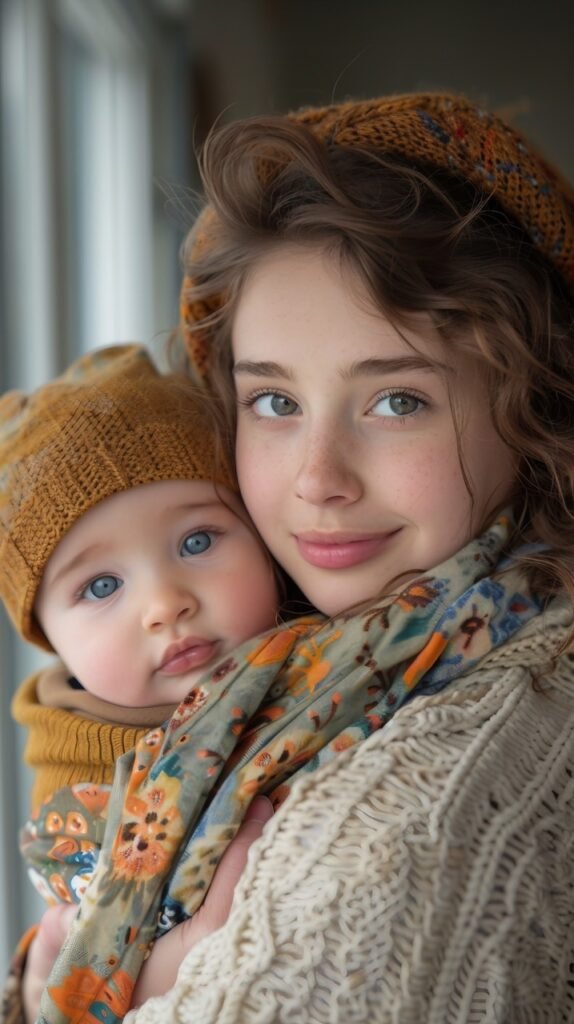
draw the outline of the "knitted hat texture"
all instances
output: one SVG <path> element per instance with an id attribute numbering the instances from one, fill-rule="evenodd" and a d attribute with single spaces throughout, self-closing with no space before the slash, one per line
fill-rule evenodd
<path id="1" fill-rule="evenodd" d="M 335 147 L 401 157 L 420 169 L 438 168 L 468 180 L 484 193 L 495 196 L 502 207 L 520 223 L 534 244 L 557 269 L 570 289 L 574 291 L 574 189 L 519 133 L 499 118 L 462 97 L 449 94 L 425 93 L 392 96 L 367 101 L 347 102 L 322 108 L 307 108 L 288 116 L 293 121 L 305 125 L 331 150 Z M 219 308 L 222 299 L 218 295 L 197 301 L 187 300 L 193 279 L 184 278 L 181 296 L 181 323 L 184 343 L 192 365 L 201 377 L 208 377 L 210 330 L 196 327 L 204 318 Z M 207 206 L 197 224 L 195 238 L 197 247 L 204 245 L 213 211 Z"/>
<path id="2" fill-rule="evenodd" d="M 237 489 L 231 470 L 217 456 L 212 422 L 204 405 L 185 380 L 160 374 L 142 346 L 128 345 L 102 348 L 78 360 L 62 376 L 29 395 L 14 390 L 0 397 L 0 596 L 21 636 L 51 650 L 33 614 L 33 604 L 47 561 L 66 532 L 92 507 L 114 494 L 148 483 L 173 480 L 209 480 Z"/>

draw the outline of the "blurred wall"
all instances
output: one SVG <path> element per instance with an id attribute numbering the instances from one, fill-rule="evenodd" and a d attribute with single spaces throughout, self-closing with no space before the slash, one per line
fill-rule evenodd
<path id="1" fill-rule="evenodd" d="M 574 180 L 574 134 L 571 130 L 571 104 L 574 97 L 574 6 L 565 0 L 543 4 L 525 0 L 519 5 L 492 2 L 463 4 L 458 0 L 403 2 L 371 2 L 364 0 L 196 0 L 189 4 L 188 32 L 193 56 L 197 95 L 196 125 L 203 133 L 206 123 L 217 117 L 232 118 L 252 113 L 278 112 L 304 105 L 411 90 L 442 89 L 464 92 L 493 108 L 501 108 Z"/>

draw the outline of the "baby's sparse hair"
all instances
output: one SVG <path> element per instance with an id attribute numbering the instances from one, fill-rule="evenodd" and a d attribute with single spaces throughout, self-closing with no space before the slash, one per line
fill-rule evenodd
<path id="1" fill-rule="evenodd" d="M 46 564 L 64 534 L 89 510 L 107 497 L 145 484 L 174 480 L 204 480 L 238 490 L 231 463 L 224 457 L 215 398 L 202 393 L 184 378 L 159 374 L 145 349 L 135 344 L 102 348 L 78 360 L 60 377 L 29 395 L 14 391 L 0 397 L 0 596 L 22 637 L 52 650 L 33 613 L 34 603 Z"/>
<path id="2" fill-rule="evenodd" d="M 512 543 L 542 541 L 546 548 L 523 555 L 523 563 L 535 590 L 549 596 L 565 589 L 574 597 L 574 191 L 511 127 L 461 98 L 429 94 L 345 104 L 279 118 L 250 119 L 216 130 L 206 143 L 201 164 L 208 205 L 188 238 L 184 253 L 186 276 L 182 293 L 182 336 L 192 371 L 222 397 L 232 431 L 235 405 L 231 374 L 231 325 L 245 278 L 266 253 L 281 245 L 309 245 L 329 252 L 360 276 L 373 303 L 400 330 L 412 323 L 413 314 L 428 314 L 441 337 L 447 363 L 449 350 L 465 351 L 485 376 L 494 428 L 518 458 L 514 507 L 518 526 Z M 455 426 L 461 430 L 454 394 L 452 403 Z"/>

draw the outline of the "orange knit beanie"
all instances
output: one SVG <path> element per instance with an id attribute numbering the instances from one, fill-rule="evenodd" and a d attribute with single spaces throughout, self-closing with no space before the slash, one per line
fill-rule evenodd
<path id="1" fill-rule="evenodd" d="M 33 614 L 34 601 L 46 563 L 67 530 L 94 505 L 119 492 L 153 482 L 175 480 L 208 480 L 238 489 L 230 467 L 218 457 L 213 420 L 207 401 L 184 380 L 159 374 L 142 346 L 128 345 L 103 348 L 78 360 L 59 378 L 28 396 L 15 390 L 0 397 L 0 596 L 21 636 L 51 650 Z"/>
<path id="2" fill-rule="evenodd" d="M 475 185 L 479 190 L 496 198 L 501 206 L 521 225 L 534 244 L 557 269 L 570 289 L 574 291 L 574 190 L 536 151 L 519 133 L 497 117 L 462 97 L 450 94 L 424 93 L 390 96 L 371 100 L 346 102 L 322 108 L 307 108 L 289 115 L 290 120 L 305 126 L 331 152 L 336 148 L 397 156 L 427 172 L 435 168 L 449 172 Z M 198 300 L 188 297 L 195 281 L 185 277 L 181 294 L 181 325 L 184 343 L 191 363 L 200 377 L 207 377 L 210 369 L 210 336 L 209 317 L 221 306 L 221 296 L 215 295 Z M 210 226 L 216 216 L 208 205 L 193 230 L 196 251 L 209 242 Z"/>

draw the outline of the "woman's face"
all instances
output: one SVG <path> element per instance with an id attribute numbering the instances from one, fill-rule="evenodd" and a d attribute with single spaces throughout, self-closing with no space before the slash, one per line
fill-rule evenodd
<path id="1" fill-rule="evenodd" d="M 284 247 L 258 265 L 244 286 L 233 325 L 234 374 L 238 399 L 237 466 L 242 494 L 251 517 L 272 554 L 317 608 L 331 615 L 375 596 L 397 576 L 429 570 L 462 548 L 475 534 L 487 514 L 511 495 L 514 472 L 513 457 L 492 426 L 486 392 L 474 362 L 446 352 L 437 334 L 422 316 L 417 331 L 403 332 L 408 341 L 369 302 L 363 284 L 331 256 L 308 248 Z M 452 401 L 458 410 L 460 445 L 453 420 Z M 473 503 L 464 479 L 461 456 L 474 499 Z"/>

